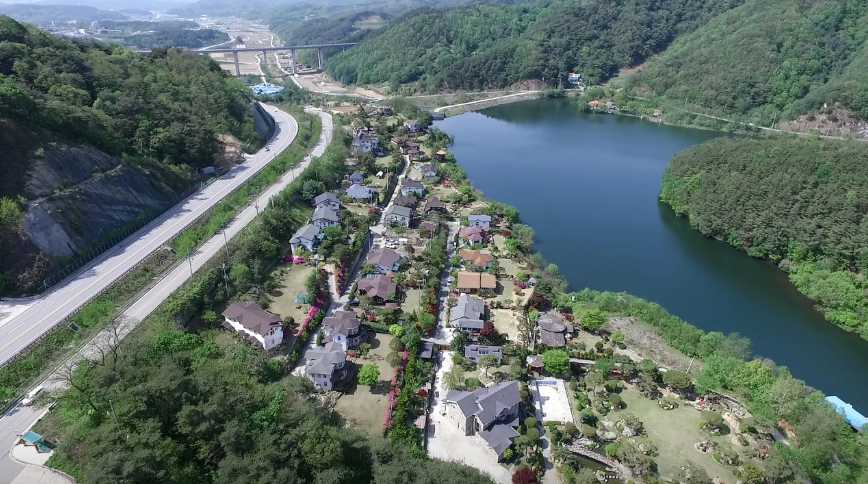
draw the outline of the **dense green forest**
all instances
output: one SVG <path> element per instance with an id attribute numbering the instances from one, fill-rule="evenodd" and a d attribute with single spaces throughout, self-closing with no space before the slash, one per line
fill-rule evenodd
<path id="1" fill-rule="evenodd" d="M 571 71 L 580 72 L 592 82 L 603 81 L 615 75 L 620 68 L 634 65 L 667 47 L 674 38 L 699 26 L 718 14 L 740 4 L 741 0 L 698 1 L 694 0 L 631 0 L 585 2 L 560 1 L 544 2 L 527 2 L 415 11 L 393 22 L 389 27 L 369 37 L 360 46 L 333 57 L 329 62 L 328 71 L 341 81 L 351 83 L 390 83 L 393 87 L 414 82 L 422 90 L 503 87 L 526 79 L 541 79 L 556 86 Z"/>
<path id="2" fill-rule="evenodd" d="M 2 216 L 0 220 L 0 252 L 7 255 L 0 259 L 0 292 L 41 289 L 42 278 L 62 261 L 47 258 L 30 242 L 32 238 L 23 225 L 31 202 L 38 199 L 59 207 L 54 218 L 59 224 L 82 225 L 63 218 L 73 216 L 86 206 L 96 214 L 118 208 L 113 225 L 93 227 L 92 234 L 116 234 L 147 221 L 140 218 L 155 215 L 183 194 L 196 176 L 197 168 L 214 164 L 223 151 L 219 136 L 232 133 L 247 147 L 258 143 L 250 108 L 249 92 L 241 83 L 226 76 L 212 60 L 174 50 L 159 50 L 146 57 L 121 48 L 90 42 L 75 42 L 58 38 L 5 17 L 0 17 L 0 157 Z M 100 180 L 117 184 L 102 199 L 108 206 L 100 212 Z M 87 182 L 87 194 L 72 190 Z M 94 240 L 89 245 L 96 249 L 103 241 Z M 64 200 L 76 203 L 64 208 Z"/>
<path id="3" fill-rule="evenodd" d="M 151 483 L 158 482 L 243 483 L 361 483 L 489 483 L 487 478 L 467 467 L 419 458 L 381 439 L 372 440 L 346 426 L 338 415 L 307 395 L 313 391 L 306 379 L 284 376 L 284 369 L 250 346 L 242 343 L 217 344 L 214 331 L 202 335 L 164 328 L 134 342 L 103 361 L 78 370 L 60 407 L 65 429 L 61 446 L 53 463 L 74 474 L 81 483 Z"/>
<path id="4" fill-rule="evenodd" d="M 73 42 L 55 37 L 6 17 L 0 17 L 0 116 L 54 131 L 65 138 L 89 143 L 111 154 L 129 154 L 154 158 L 172 164 L 203 166 L 211 163 L 218 147 L 217 135 L 230 132 L 249 142 L 255 139 L 248 92 L 241 83 L 231 80 L 209 59 L 176 51 L 158 51 L 147 57 L 95 43 Z"/>
<path id="5" fill-rule="evenodd" d="M 753 256 L 771 260 L 789 272 L 790 278 L 800 291 L 815 300 L 828 319 L 846 330 L 856 332 L 868 340 L 868 282 L 864 279 L 868 271 L 868 145 L 857 142 L 781 138 L 760 139 L 720 139 L 683 151 L 672 160 L 663 178 L 661 200 L 671 206 L 675 212 L 689 217 L 691 225 L 704 234 L 721 239 Z"/>
<path id="6" fill-rule="evenodd" d="M 701 28 L 678 39 L 660 56 L 652 59 L 628 83 L 628 91 L 641 96 L 658 96 L 706 112 L 737 115 L 765 125 L 820 109 L 826 103 L 838 103 L 855 112 L 863 119 L 868 119 L 868 3 L 864 0 L 793 1 L 789 0 L 749 0 L 743 5 L 720 15 Z"/>

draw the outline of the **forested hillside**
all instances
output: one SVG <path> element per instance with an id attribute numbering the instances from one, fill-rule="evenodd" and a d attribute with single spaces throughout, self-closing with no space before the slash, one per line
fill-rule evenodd
<path id="1" fill-rule="evenodd" d="M 749 0 L 743 5 L 721 15 L 694 32 L 680 38 L 660 56 L 649 61 L 643 70 L 632 78 L 628 86 L 633 93 L 644 96 L 657 96 L 703 111 L 735 115 L 766 125 L 821 109 L 827 102 L 831 107 L 836 103 L 856 113 L 863 119 L 868 119 L 868 6 L 865 0 L 792 1 L 788 0 Z"/>
<path id="2" fill-rule="evenodd" d="M 868 145 L 863 143 L 779 138 L 763 139 L 719 139 L 685 151 L 673 159 L 664 176 L 660 198 L 678 213 L 688 216 L 692 226 L 704 234 L 721 239 L 753 256 L 771 260 L 789 272 L 790 278 L 799 290 L 814 300 L 829 320 L 868 339 L 868 220 Z"/>
<path id="3" fill-rule="evenodd" d="M 0 123 L 4 133 L 0 138 L 3 214 L 0 230 L 0 253 L 16 255 L 0 261 L 0 293 L 28 291 L 41 287 L 42 278 L 64 259 L 82 256 L 82 250 L 92 250 L 146 216 L 153 216 L 176 200 L 196 177 L 198 168 L 214 164 L 224 151 L 219 136 L 234 133 L 246 146 L 257 142 L 248 95 L 243 85 L 226 77 L 212 60 L 175 51 L 158 51 L 147 57 L 101 44 L 70 42 L 0 16 Z M 95 213 L 105 218 L 93 219 Z"/>
<path id="4" fill-rule="evenodd" d="M 527 2 L 418 11 L 411 13 L 364 41 L 360 46 L 333 57 L 328 64 L 329 72 L 341 81 L 349 83 L 389 83 L 394 87 L 411 82 L 423 90 L 501 87 L 525 80 L 539 79 L 556 86 L 571 71 L 579 72 L 593 82 L 605 80 L 616 74 L 620 68 L 634 65 L 666 47 L 678 35 L 691 31 L 719 13 L 740 4 L 741 0 L 700 1 L 696 0 L 628 0 L 606 1 L 595 0 L 590 2 L 556 1 L 548 3 Z"/>

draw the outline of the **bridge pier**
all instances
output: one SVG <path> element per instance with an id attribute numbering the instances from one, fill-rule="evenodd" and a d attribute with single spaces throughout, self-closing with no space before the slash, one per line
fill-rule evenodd
<path id="1" fill-rule="evenodd" d="M 295 49 L 291 49 L 290 52 L 290 56 L 291 60 L 290 65 L 290 71 L 291 75 L 295 75 L 296 73 L 297 55 L 297 50 Z"/>
<path id="2" fill-rule="evenodd" d="M 324 61 L 322 48 L 317 48 L 317 52 L 318 68 L 319 71 L 322 71 L 324 67 Z"/>
<path id="3" fill-rule="evenodd" d="M 241 76 L 240 70 L 239 55 L 238 51 L 236 50 L 237 51 L 233 51 L 234 62 L 235 72 L 236 76 L 239 77 Z"/>

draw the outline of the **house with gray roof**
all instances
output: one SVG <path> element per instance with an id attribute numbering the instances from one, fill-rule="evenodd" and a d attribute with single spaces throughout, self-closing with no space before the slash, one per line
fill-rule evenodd
<path id="1" fill-rule="evenodd" d="M 425 192 L 425 188 L 423 184 L 419 181 L 408 178 L 404 180 L 400 190 L 400 194 L 407 196 L 411 195 L 424 196 Z"/>
<path id="2" fill-rule="evenodd" d="M 362 173 L 357 171 L 348 176 L 348 180 L 349 180 L 351 184 L 361 184 L 363 183 L 365 179 L 365 175 Z"/>
<path id="3" fill-rule="evenodd" d="M 420 168 L 421 175 L 424 181 L 432 183 L 438 181 L 438 171 L 435 165 L 431 163 L 424 163 Z"/>
<path id="4" fill-rule="evenodd" d="M 331 316 L 324 318 L 322 325 L 325 341 L 335 344 L 345 351 L 349 349 L 358 347 L 361 341 L 360 322 L 353 311 L 335 311 Z"/>
<path id="5" fill-rule="evenodd" d="M 305 371 L 305 375 L 313 384 L 316 389 L 322 391 L 331 391 L 337 383 L 345 377 L 347 372 L 346 352 L 340 346 L 333 343 L 329 343 L 321 348 L 312 348 L 306 352 Z"/>
<path id="6" fill-rule="evenodd" d="M 309 252 L 314 252 L 319 241 L 322 235 L 322 230 L 317 226 L 313 224 L 306 224 L 296 231 L 290 241 L 292 253 L 295 254 L 299 248 L 303 247 Z"/>
<path id="7" fill-rule="evenodd" d="M 336 194 L 332 192 L 326 192 L 319 195 L 314 198 L 314 206 L 318 208 L 321 207 L 325 207 L 330 208 L 336 211 L 340 209 L 341 207 L 340 201 Z"/>
<path id="8" fill-rule="evenodd" d="M 386 248 L 378 248 L 370 251 L 366 259 L 366 263 L 372 265 L 376 271 L 382 274 L 399 271 L 401 263 L 403 258 L 399 253 L 392 249 Z"/>
<path id="9" fill-rule="evenodd" d="M 400 194 L 394 198 L 394 205 L 398 205 L 412 208 L 416 208 L 420 200 L 416 197 L 411 195 L 410 196 L 400 195 Z"/>
<path id="10" fill-rule="evenodd" d="M 498 366 L 502 359 L 502 346 L 471 344 L 467 344 L 464 349 L 464 357 L 476 364 L 478 364 L 481 358 L 485 356 L 495 356 Z"/>
<path id="11" fill-rule="evenodd" d="M 312 223 L 321 229 L 325 229 L 325 228 L 338 225 L 340 222 L 340 216 L 338 211 L 328 206 L 323 205 L 316 208 L 311 218 Z"/>
<path id="12" fill-rule="evenodd" d="M 448 418 L 468 436 L 476 436 L 482 440 L 491 451 L 501 458 L 505 450 L 511 446 L 514 439 L 520 435 L 517 431 L 521 415 L 521 399 L 518 381 L 507 381 L 487 388 L 482 388 L 471 392 L 451 390 L 446 396 L 445 403 Z"/>
<path id="13" fill-rule="evenodd" d="M 464 332 L 474 334 L 478 333 L 484 327 L 485 302 L 480 298 L 463 293 L 459 297 L 457 303 L 450 312 L 449 322 L 451 327 L 456 328 Z"/>
<path id="14" fill-rule="evenodd" d="M 391 205 L 385 213 L 385 220 L 386 224 L 396 226 L 410 227 L 412 220 L 413 210 L 408 207 L 397 205 Z"/>
<path id="15" fill-rule="evenodd" d="M 492 219 L 489 215 L 481 214 L 468 215 L 468 226 L 473 227 L 478 227 L 486 231 L 490 230 L 490 224 Z"/>
<path id="16" fill-rule="evenodd" d="M 352 184 L 346 191 L 346 195 L 355 201 L 368 203 L 372 201 L 374 194 L 373 190 L 363 185 L 359 184 Z"/>

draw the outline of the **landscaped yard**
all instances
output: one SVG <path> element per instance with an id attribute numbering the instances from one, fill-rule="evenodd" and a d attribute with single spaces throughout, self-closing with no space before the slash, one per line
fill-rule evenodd
<path id="1" fill-rule="evenodd" d="M 283 318 L 292 317 L 298 323 L 304 320 L 307 313 L 310 308 L 310 304 L 295 302 L 301 293 L 306 294 L 305 283 L 310 274 L 314 272 L 314 268 L 306 265 L 293 265 L 281 269 L 278 276 L 279 280 L 279 288 L 270 295 L 271 302 L 268 309 L 272 312 L 279 315 Z"/>
<path id="2" fill-rule="evenodd" d="M 490 312 L 492 316 L 494 326 L 498 333 L 505 335 L 513 342 L 518 341 L 518 327 L 512 310 L 506 309 L 492 309 Z"/>
<path id="3" fill-rule="evenodd" d="M 417 313 L 421 312 L 421 305 L 422 289 L 408 289 L 406 292 L 406 296 L 401 306 L 403 311 L 406 313 L 417 312 Z"/>
<path id="4" fill-rule="evenodd" d="M 719 448 L 733 447 L 728 436 L 711 436 L 699 428 L 702 418 L 700 412 L 692 407 L 681 405 L 675 409 L 667 411 L 660 408 L 655 401 L 646 398 L 633 388 L 628 388 L 620 394 L 628 408 L 621 411 L 633 414 L 643 422 L 647 437 L 658 447 L 659 455 L 654 458 L 657 463 L 660 477 L 664 479 L 675 477 L 681 465 L 688 461 L 705 469 L 712 479 L 718 477 L 728 483 L 737 481 L 731 469 L 716 462 L 710 454 L 704 454 L 695 449 L 694 444 L 700 441 L 710 440 L 718 444 Z M 611 421 L 616 413 L 608 416 Z"/>
<path id="5" fill-rule="evenodd" d="M 351 360 L 359 367 L 367 363 L 376 363 L 380 370 L 380 383 L 377 387 L 371 388 L 365 385 L 348 385 L 349 389 L 336 401 L 335 410 L 354 427 L 371 435 L 382 436 L 383 431 L 384 415 L 388 400 L 387 396 L 389 382 L 394 374 L 394 371 L 384 358 L 390 351 L 389 345 L 393 336 L 386 334 L 375 334 L 373 339 L 368 342 L 373 346 L 366 358 L 358 357 Z"/>

